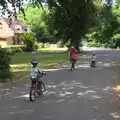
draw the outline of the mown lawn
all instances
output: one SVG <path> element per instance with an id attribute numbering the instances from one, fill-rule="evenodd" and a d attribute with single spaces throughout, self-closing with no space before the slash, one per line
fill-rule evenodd
<path id="1" fill-rule="evenodd" d="M 15 53 L 17 54 L 10 56 L 12 57 L 11 66 L 12 76 L 10 77 L 6 80 L 4 80 L 8 82 L 13 81 L 15 82 L 21 80 L 25 80 L 28 73 L 28 70 L 32 68 L 32 64 L 31 66 L 30 62 L 34 56 L 36 57 L 39 63 L 40 64 L 38 64 L 41 69 L 50 69 L 55 68 L 57 64 L 59 64 L 68 60 L 68 53 L 66 52 L 58 53 L 54 52 L 42 51 L 43 52 L 39 51 L 35 53 L 26 52 L 22 53 Z"/>
<path id="2" fill-rule="evenodd" d="M 11 66 L 14 72 L 17 68 L 18 72 L 20 68 L 20 72 L 23 68 L 24 70 L 28 68 L 27 67 L 31 66 L 30 63 L 30 62 L 34 56 L 35 57 L 36 57 L 39 62 L 39 67 L 42 68 L 51 68 L 55 67 L 55 65 L 62 62 L 67 60 L 68 58 L 68 53 L 66 52 L 62 53 L 48 52 L 40 52 L 32 53 L 27 52 L 23 53 L 16 53 L 16 54 L 12 56 Z"/>

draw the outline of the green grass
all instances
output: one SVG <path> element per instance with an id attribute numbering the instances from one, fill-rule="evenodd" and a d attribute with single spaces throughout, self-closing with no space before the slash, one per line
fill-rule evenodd
<path id="1" fill-rule="evenodd" d="M 24 53 L 16 53 L 15 55 L 11 56 L 12 58 L 11 64 L 12 72 L 12 76 L 10 77 L 6 80 L 4 81 L 8 82 L 12 82 L 10 81 L 14 82 L 23 80 L 28 79 L 24 77 L 26 77 L 28 72 L 26 71 L 28 70 L 33 67 L 32 66 L 30 63 L 30 62 L 35 55 L 39 63 L 39 65 L 38 63 L 39 68 L 44 69 L 48 69 L 55 68 L 55 66 L 59 64 L 68 60 L 68 53 L 66 52 L 62 53 L 58 53 L 52 52 L 54 53 L 48 52 L 44 52 L 46 51 L 42 52 L 39 51 L 35 53 L 26 52 Z"/>
<path id="2" fill-rule="evenodd" d="M 39 48 L 39 51 L 66 51 L 68 49 L 66 48 Z"/>
<path id="3" fill-rule="evenodd" d="M 42 68 L 51 68 L 57 64 L 67 60 L 68 58 L 68 54 L 66 52 L 62 53 L 48 53 L 50 52 L 44 53 L 39 52 L 33 53 L 26 52 L 24 53 L 17 53 L 14 55 L 12 57 L 11 65 L 14 70 L 16 68 L 21 70 L 24 69 L 25 69 L 30 66 L 30 62 L 34 56 L 36 57 L 39 62 L 39 67 Z"/>
<path id="4" fill-rule="evenodd" d="M 49 69 L 56 68 L 56 64 L 57 65 L 64 62 L 68 60 L 68 53 L 63 51 L 67 51 L 67 49 L 65 48 L 43 48 L 39 49 L 37 52 L 31 53 L 31 52 L 15 53 L 15 55 L 11 55 L 12 60 L 11 61 L 11 69 L 12 75 L 10 76 L 6 79 L 1 82 L 14 82 L 24 80 L 28 78 L 26 78 L 28 73 L 27 69 L 28 70 L 32 68 L 32 64 L 31 66 L 30 62 L 34 56 L 36 57 L 39 63 L 38 62 L 38 67 L 42 69 Z M 58 53 L 59 52 L 61 53 Z"/>

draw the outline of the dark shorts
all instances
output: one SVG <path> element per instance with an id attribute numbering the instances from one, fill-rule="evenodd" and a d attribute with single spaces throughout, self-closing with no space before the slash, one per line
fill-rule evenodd
<path id="1" fill-rule="evenodd" d="M 77 60 L 70 59 L 70 61 L 71 63 L 75 63 Z"/>

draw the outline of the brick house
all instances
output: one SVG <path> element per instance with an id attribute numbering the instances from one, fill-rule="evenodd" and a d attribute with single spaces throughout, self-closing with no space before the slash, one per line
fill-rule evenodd
<path id="1" fill-rule="evenodd" d="M 13 17 L 13 19 L 7 18 L 0 18 L 0 45 L 1 47 L 5 47 L 9 45 L 20 45 L 21 43 L 21 35 L 25 33 L 23 32 L 27 32 L 27 26 L 22 22 L 24 21 L 14 19 Z"/>

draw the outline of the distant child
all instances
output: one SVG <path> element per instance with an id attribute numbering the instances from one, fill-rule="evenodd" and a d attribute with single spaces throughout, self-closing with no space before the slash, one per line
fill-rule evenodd
<path id="1" fill-rule="evenodd" d="M 91 67 L 96 67 L 96 58 L 97 60 L 96 56 L 95 51 L 92 56 Z"/>

